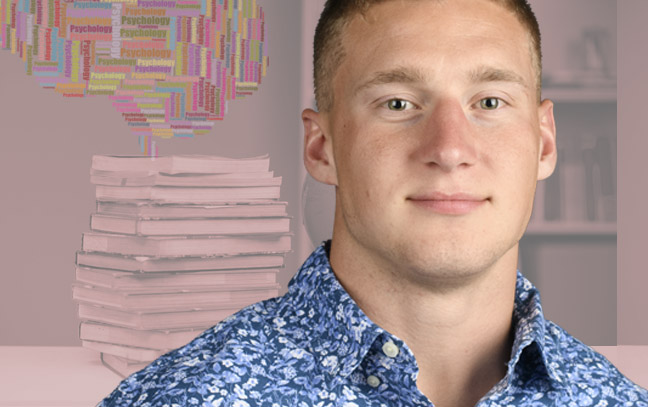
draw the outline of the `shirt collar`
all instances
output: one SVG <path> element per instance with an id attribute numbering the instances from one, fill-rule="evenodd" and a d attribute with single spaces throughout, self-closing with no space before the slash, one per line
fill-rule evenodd
<path id="1" fill-rule="evenodd" d="M 543 313 L 539 292 L 535 286 L 518 271 L 517 273 L 513 320 L 515 332 L 514 341 L 511 353 L 511 358 L 508 364 L 507 384 L 511 384 L 514 379 L 522 376 L 532 369 L 538 374 L 548 379 L 550 384 L 556 388 L 566 389 L 571 392 L 565 372 L 565 365 L 559 345 L 553 335 Z"/>
<path id="2" fill-rule="evenodd" d="M 371 321 L 341 285 L 331 268 L 327 254 L 330 244 L 330 240 L 323 243 L 313 252 L 290 282 L 288 288 L 294 312 L 309 313 L 308 318 L 302 318 L 305 322 L 317 320 L 320 324 L 309 324 L 303 328 L 308 332 L 304 335 L 310 339 L 309 350 L 315 357 L 321 369 L 337 379 L 344 379 L 359 366 L 376 339 L 383 334 L 392 335 Z M 511 385 L 514 380 L 525 375 L 525 370 L 531 369 L 543 376 L 555 387 L 569 389 L 558 345 L 549 333 L 543 313 L 538 290 L 518 270 L 517 275 L 513 319 L 515 335 L 506 381 L 501 381 L 502 385 Z"/>
<path id="3" fill-rule="evenodd" d="M 318 324 L 310 324 L 304 327 L 308 333 L 310 351 L 315 357 L 320 368 L 334 377 L 345 379 L 359 366 L 376 339 L 387 332 L 370 320 L 342 286 L 333 272 L 328 259 L 326 245 L 330 245 L 330 240 L 321 244 L 310 256 L 291 280 L 288 287 L 292 299 L 294 311 L 308 313 L 305 322 L 318 320 Z"/>

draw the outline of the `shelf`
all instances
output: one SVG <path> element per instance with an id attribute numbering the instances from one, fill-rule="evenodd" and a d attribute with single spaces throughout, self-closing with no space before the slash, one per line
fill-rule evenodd
<path id="1" fill-rule="evenodd" d="M 524 235 L 531 236 L 607 236 L 617 236 L 617 226 L 615 222 L 568 222 L 558 221 L 556 222 L 530 222 Z"/>
<path id="2" fill-rule="evenodd" d="M 555 102 L 566 103 L 617 103 L 617 91 L 616 87 L 603 87 L 599 88 L 583 87 L 549 87 L 542 90 L 542 98 L 550 99 Z"/>

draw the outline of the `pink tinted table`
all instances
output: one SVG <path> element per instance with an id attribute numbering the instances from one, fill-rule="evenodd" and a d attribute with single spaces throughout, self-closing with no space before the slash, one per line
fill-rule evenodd
<path id="1" fill-rule="evenodd" d="M 648 346 L 636 346 L 621 345 L 617 346 L 592 346 L 593 349 L 602 354 L 611 362 L 625 375 L 641 387 L 648 388 Z"/>
<path id="2" fill-rule="evenodd" d="M 1 346 L 0 347 L 0 407 L 89 407 L 94 406 L 114 389 L 122 381 L 120 377 L 101 364 L 98 352 L 80 347 Z"/>

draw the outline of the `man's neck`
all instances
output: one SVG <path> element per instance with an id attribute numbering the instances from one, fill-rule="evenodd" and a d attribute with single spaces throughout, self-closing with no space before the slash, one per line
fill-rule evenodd
<path id="1" fill-rule="evenodd" d="M 510 250 L 492 267 L 468 279 L 464 283 L 445 290 L 432 290 L 422 284 L 408 280 L 397 270 L 383 270 L 372 258 L 361 253 L 349 251 L 349 245 L 337 244 L 334 237 L 331 247 L 330 261 L 336 277 L 354 300 L 370 319 L 382 328 L 403 340 L 413 352 L 419 366 L 417 386 L 437 407 L 456 406 L 472 406 L 500 380 L 505 376 L 513 341 L 512 319 L 514 303 L 517 256 L 517 245 Z"/>

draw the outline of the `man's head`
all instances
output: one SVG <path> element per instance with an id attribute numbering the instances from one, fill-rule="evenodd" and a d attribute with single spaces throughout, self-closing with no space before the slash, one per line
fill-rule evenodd
<path id="1" fill-rule="evenodd" d="M 338 61 L 329 85 L 334 101 L 330 109 L 317 112 L 307 108 L 302 114 L 305 131 L 304 165 L 316 180 L 337 186 L 333 247 L 339 244 L 374 266 L 405 274 L 408 281 L 422 283 L 431 279 L 467 277 L 507 260 L 507 268 L 516 267 L 518 242 L 530 218 L 536 181 L 550 176 L 556 163 L 555 129 L 551 101 L 538 102 L 537 79 L 538 69 L 530 54 L 528 31 L 515 14 L 494 0 L 394 0 L 380 2 L 349 18 L 338 41 L 346 56 L 336 59 L 333 53 L 323 64 Z"/>
<path id="2" fill-rule="evenodd" d="M 347 53 L 342 44 L 342 39 L 345 29 L 353 17 L 357 15 L 363 16 L 370 7 L 388 1 L 398 1 L 396 0 L 327 0 L 315 31 L 314 46 L 314 85 L 317 108 L 321 111 L 328 111 L 332 107 L 334 96 L 331 88 L 333 78 L 340 63 Z M 536 70 L 536 87 L 538 94 L 538 100 L 540 100 L 541 79 L 541 41 L 538 23 L 531 8 L 526 0 L 491 0 L 512 12 L 527 31 L 532 62 Z M 453 1 L 451 0 L 417 0 L 421 1 Z M 407 7 L 407 1 L 401 2 L 403 7 Z"/>

